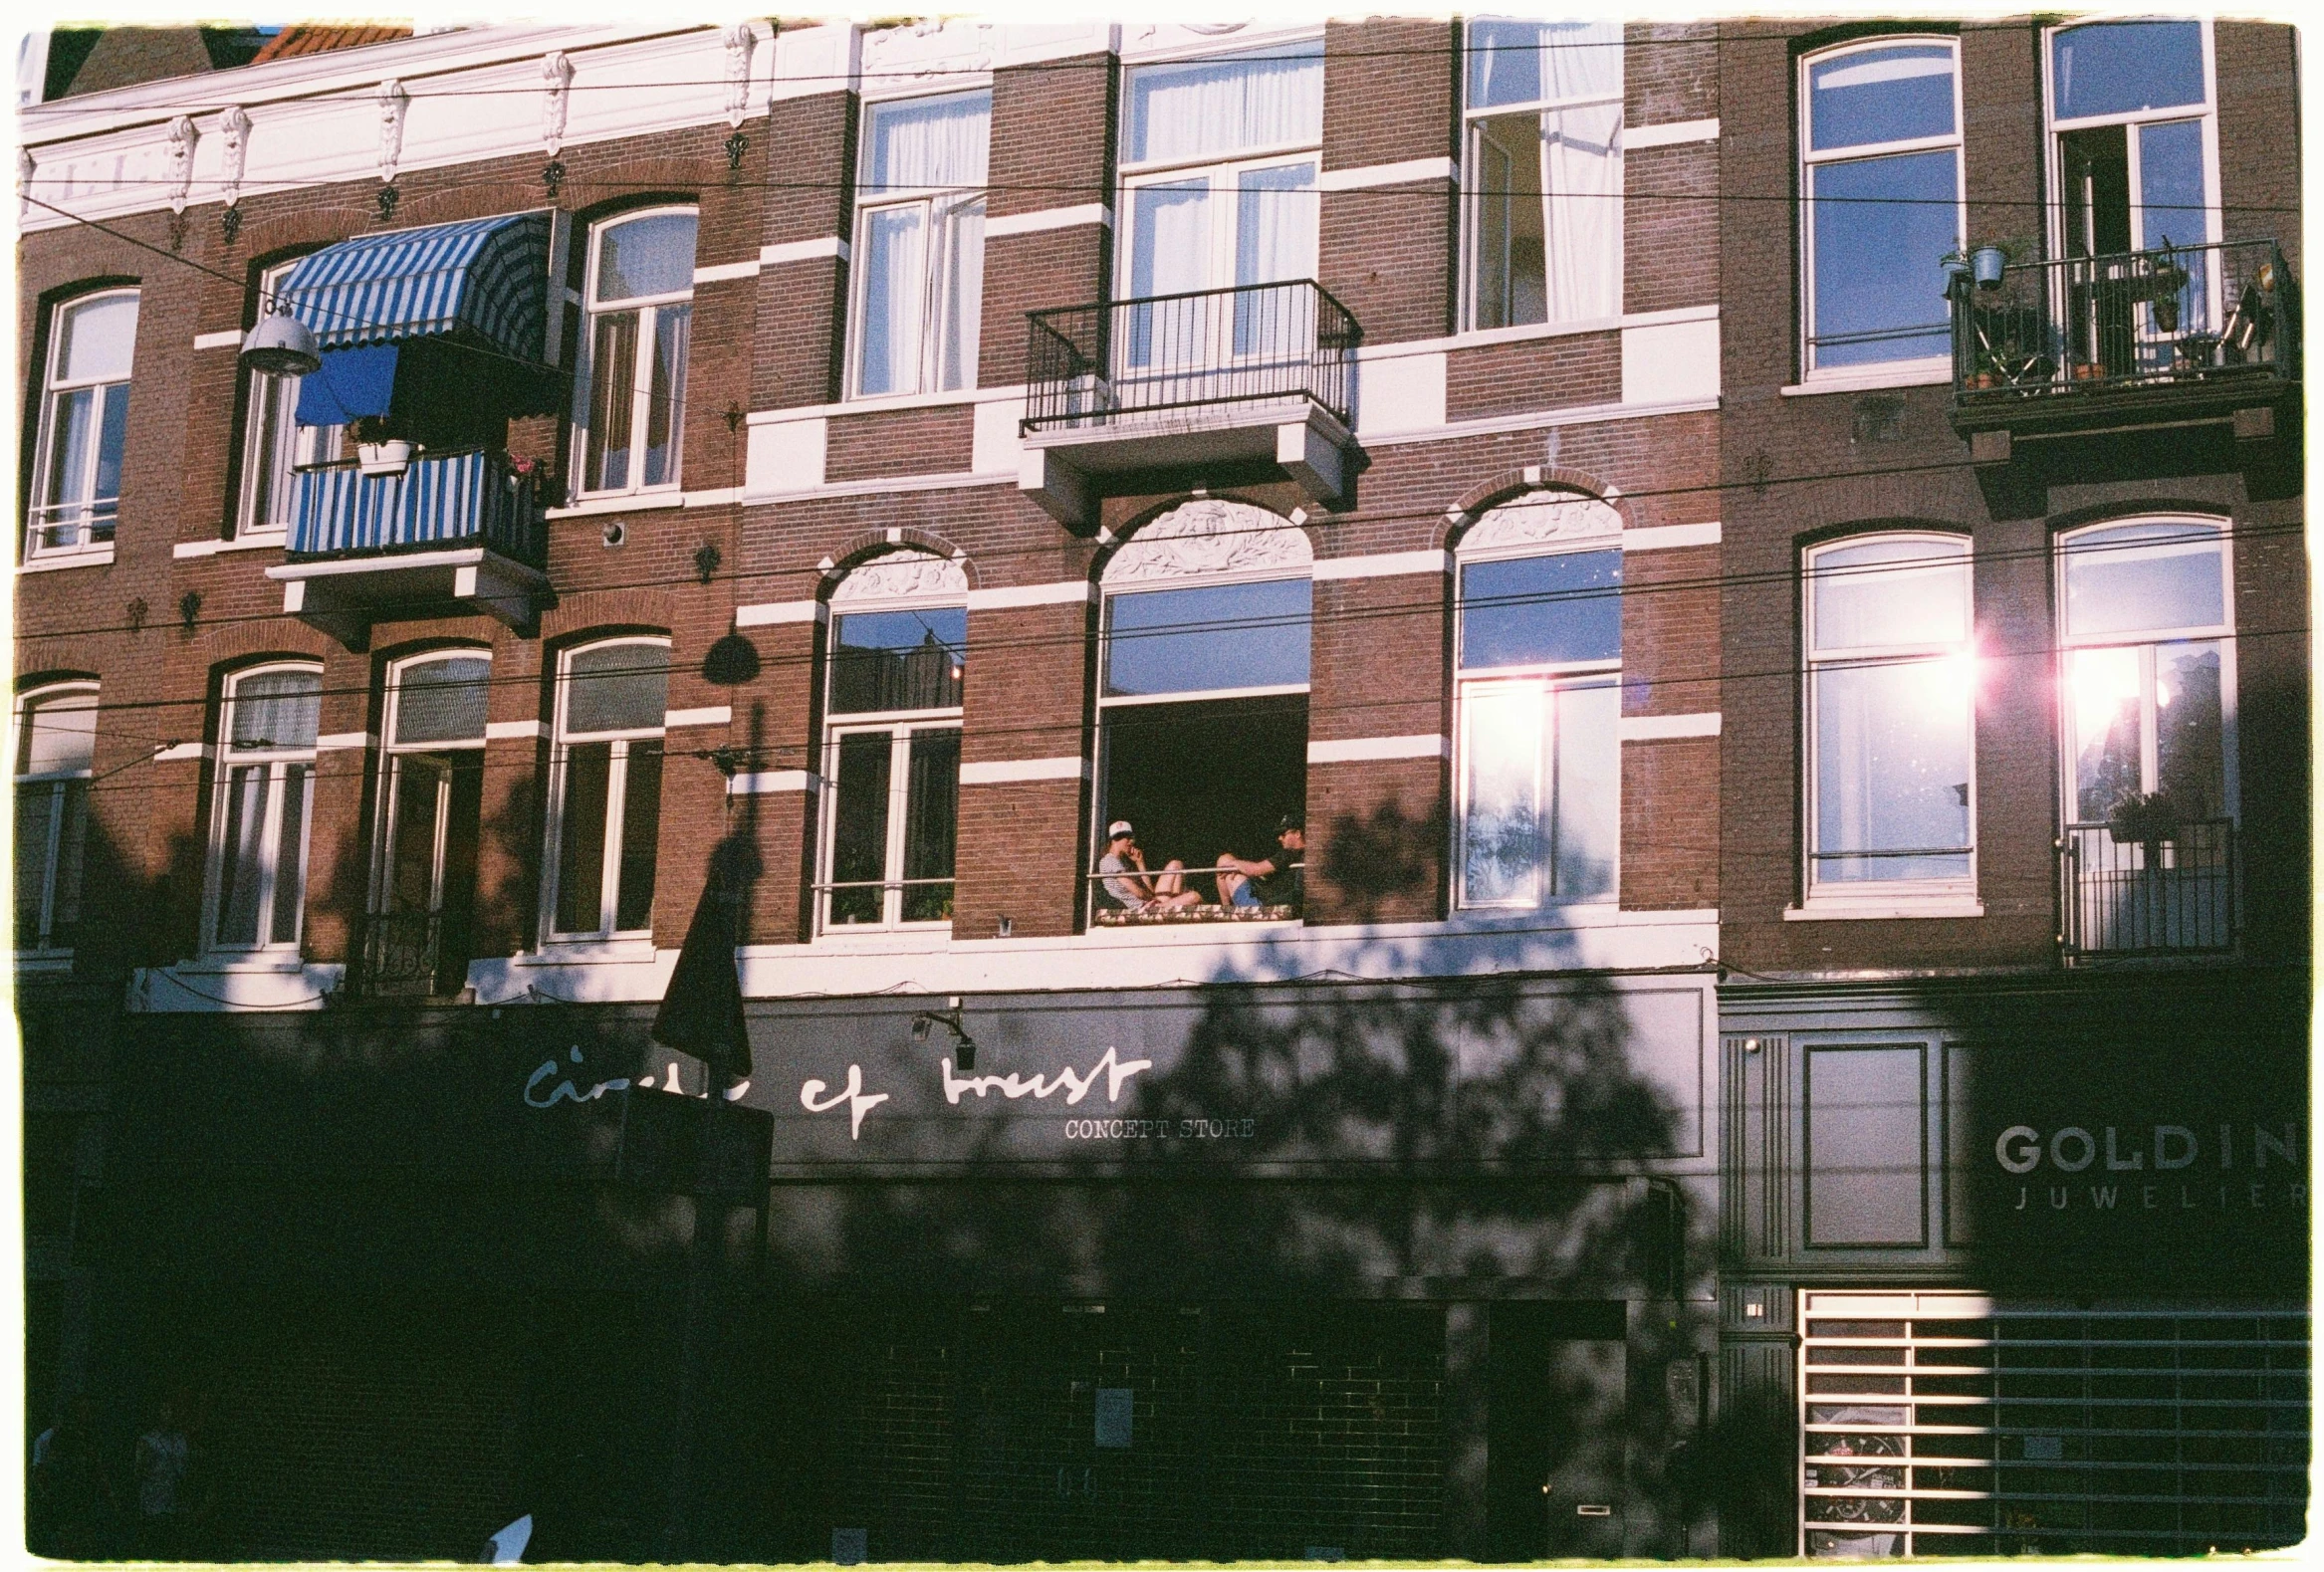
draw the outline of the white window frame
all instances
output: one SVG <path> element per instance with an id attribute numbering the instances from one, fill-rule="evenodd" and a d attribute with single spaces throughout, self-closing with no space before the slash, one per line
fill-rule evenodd
<path id="1" fill-rule="evenodd" d="M 473 739 L 406 743 L 397 736 L 402 699 L 411 674 L 427 666 L 462 660 L 492 660 L 489 648 L 451 647 L 430 651 L 392 663 L 385 683 L 386 705 L 376 779 L 377 825 L 367 910 L 376 916 L 386 910 L 393 867 L 399 796 L 404 785 L 400 760 L 407 756 L 423 756 L 457 751 L 481 753 L 487 744 L 482 731 Z M 448 794 L 439 794 L 434 826 L 429 911 L 441 911 L 443 904 L 444 859 L 447 843 Z"/>
<path id="2" fill-rule="evenodd" d="M 2215 244 L 2221 240 L 2220 180 L 2213 25 L 2208 17 L 2088 16 L 2043 28 L 2040 39 L 2041 73 L 2043 98 L 2045 173 L 2052 196 L 2045 219 L 2051 256 L 2067 256 L 2066 213 L 2062 137 L 2070 132 L 2119 124 L 2126 127 L 2132 249 L 2143 250 L 2144 210 L 2139 129 L 2146 124 L 2196 120 L 2201 124 L 2206 179 L 2205 234 L 2174 243 L 2189 246 Z M 2056 113 L 2057 93 L 2054 78 L 2054 43 L 2059 34 L 2089 23 L 2144 20 L 2195 21 L 2200 30 L 2205 96 L 2203 104 L 2060 119 Z M 2211 286 L 2214 293 L 2221 287 L 2214 268 Z M 2219 321 L 2215 299 L 2211 321 Z"/>
<path id="3" fill-rule="evenodd" d="M 834 923 L 830 914 L 837 831 L 840 748 L 843 737 L 885 733 L 891 736 L 886 846 L 883 855 L 883 878 L 900 881 L 905 859 L 908 823 L 910 739 L 918 733 L 943 730 L 962 731 L 963 706 L 835 714 L 830 707 L 830 688 L 836 677 L 838 622 L 847 615 L 965 609 L 965 598 L 880 595 L 833 603 L 826 626 L 825 693 L 815 912 L 818 932 L 827 936 L 893 931 L 950 930 L 951 918 L 907 921 L 902 916 L 903 888 L 894 884 L 882 891 L 882 915 L 877 923 Z M 896 560 L 882 557 L 867 566 Z"/>
<path id="4" fill-rule="evenodd" d="M 1463 332 L 1475 333 L 1559 325 L 1568 320 L 1547 316 L 1540 325 L 1504 324 L 1497 328 L 1481 328 L 1478 322 L 1478 282 L 1482 248 L 1483 199 L 1481 146 L 1483 121 L 1529 113 L 1534 120 L 1536 164 L 1545 201 L 1550 188 L 1545 166 L 1547 144 L 1541 134 L 1541 119 L 1547 112 L 1612 105 L 1620 112 L 1626 103 L 1627 45 L 1616 45 L 1623 67 L 1623 84 L 1610 93 L 1559 99 L 1538 99 L 1481 108 L 1468 103 L 1468 55 L 1464 55 L 1461 88 L 1464 114 L 1461 153 L 1462 230 L 1460 295 Z M 1624 306 L 1627 229 L 1622 202 L 1616 204 L 1614 257 L 1617 319 Z M 1623 146 L 1628 128 L 1625 114 L 1617 121 L 1616 160 L 1624 165 L 1623 182 L 1626 203 L 1627 175 Z M 1464 43 L 1469 37 L 1469 23 L 1463 22 Z M 1546 290 L 1547 262 L 1544 258 L 1544 286 Z"/>
<path id="5" fill-rule="evenodd" d="M 2058 534 L 2053 544 L 2057 564 L 2055 579 L 2058 668 L 2061 823 L 2080 823 L 2071 663 L 2075 651 L 2094 649 L 2133 649 L 2139 651 L 2141 686 L 2141 790 L 2157 789 L 2159 742 L 2156 714 L 2156 651 L 2162 644 L 2213 640 L 2219 645 L 2223 814 L 2231 821 L 2240 823 L 2237 730 L 2237 677 L 2231 521 L 2187 514 L 2143 514 L 2092 522 Z M 2137 525 L 2166 525 L 2213 533 L 2220 566 L 2222 620 L 2216 623 L 2192 623 L 2077 635 L 2069 631 L 2067 616 L 2067 565 L 2076 542 L 2093 535 Z M 2120 549 L 2128 556 L 2170 548 L 2160 545 Z"/>
<path id="6" fill-rule="evenodd" d="M 56 960 L 71 957 L 72 947 L 52 944 L 64 817 L 71 785 L 94 781 L 94 759 L 91 766 L 72 770 L 19 774 L 14 777 L 18 801 L 45 788 L 51 798 L 39 911 L 32 944 L 18 949 L 17 954 L 25 959 Z M 94 704 L 99 700 L 100 686 L 96 681 L 74 680 L 45 684 L 16 695 L 10 735 L 12 770 L 23 756 L 25 727 L 38 712 L 85 694 Z M 84 800 L 84 901 L 86 897 L 86 851 L 88 823 L 94 804 Z"/>
<path id="7" fill-rule="evenodd" d="M 571 445 L 573 485 L 577 498 L 597 499 L 680 492 L 683 482 L 683 436 L 686 384 L 691 368 L 691 321 L 689 327 L 687 362 L 678 369 L 670 437 L 669 478 L 651 485 L 644 484 L 645 438 L 651 415 L 653 369 L 658 337 L 659 308 L 692 303 L 694 293 L 690 268 L 685 289 L 600 306 L 596 297 L 603 236 L 630 222 L 662 215 L 684 214 L 696 219 L 698 256 L 700 207 L 686 203 L 672 203 L 621 211 L 588 226 Z M 590 411 L 595 383 L 595 328 L 601 317 L 637 315 L 638 325 L 632 370 L 630 470 L 623 486 L 591 488 L 589 484 Z"/>
<path id="8" fill-rule="evenodd" d="M 83 557 L 111 558 L 118 523 L 118 495 L 112 499 L 114 514 L 100 520 L 95 511 L 104 500 L 95 496 L 96 474 L 102 466 L 105 395 L 114 387 L 133 387 L 134 374 L 133 330 L 130 366 L 120 375 L 72 380 L 59 377 L 59 360 L 67 338 L 65 323 L 70 315 L 109 300 L 127 299 L 137 303 L 141 320 L 141 287 L 128 286 L 96 290 L 54 303 L 50 310 L 38 414 L 38 437 L 31 476 L 23 542 L 23 561 L 49 561 Z M 59 396 L 86 390 L 92 393 L 95 416 L 88 458 L 77 483 L 82 499 L 53 505 L 60 516 L 52 521 L 43 517 L 53 506 L 40 503 L 56 438 Z M 77 535 L 72 545 L 43 545 L 51 533 L 69 526 Z M 125 477 L 128 437 L 124 432 L 122 459 Z"/>
<path id="9" fill-rule="evenodd" d="M 1601 534 L 1552 543 L 1528 542 L 1457 552 L 1456 559 L 1455 599 L 1455 755 L 1454 891 L 1457 911 L 1520 911 L 1618 905 L 1621 885 L 1619 773 L 1617 777 L 1616 833 L 1610 887 L 1606 894 L 1572 898 L 1537 893 L 1532 899 L 1471 900 L 1466 887 L 1467 845 L 1470 817 L 1470 785 L 1467 754 L 1470 702 L 1482 690 L 1531 689 L 1546 703 L 1553 703 L 1552 694 L 1561 689 L 1614 686 L 1618 692 L 1623 663 L 1619 652 L 1611 659 L 1532 663 L 1503 667 L 1468 668 L 1461 642 L 1466 622 L 1459 569 L 1472 563 L 1610 552 L 1621 555 L 1619 535 Z M 1536 886 L 1545 881 L 1546 865 L 1535 865 Z M 1575 496 L 1575 502 L 1596 500 Z"/>
<path id="10" fill-rule="evenodd" d="M 1115 209 L 1120 237 L 1115 248 L 1115 302 L 1130 300 L 1137 238 L 1136 193 L 1142 187 L 1186 181 L 1198 175 L 1207 177 L 1210 226 L 1205 291 L 1234 288 L 1237 256 L 1239 179 L 1246 173 L 1310 164 L 1312 207 L 1317 223 L 1316 250 L 1320 261 L 1320 179 L 1323 172 L 1320 122 L 1316 138 L 1239 150 L 1229 155 L 1135 161 L 1124 158 L 1117 166 L 1118 195 Z M 1126 76 L 1146 67 L 1205 63 L 1215 57 L 1207 53 L 1166 59 L 1144 60 L 1125 66 L 1118 115 L 1118 144 L 1127 149 L 1131 130 L 1132 97 Z M 1225 52 L 1216 59 L 1231 60 L 1238 54 L 1298 47 L 1316 41 L 1319 35 L 1275 40 L 1261 49 Z"/>
<path id="11" fill-rule="evenodd" d="M 234 536 L 243 541 L 277 540 L 287 537 L 296 507 L 296 471 L 338 462 L 342 459 L 344 426 L 300 426 L 295 417 L 303 377 L 258 375 L 249 374 L 244 416 L 244 437 Z M 293 258 L 266 269 L 260 280 L 258 307 L 261 318 L 271 311 L 286 281 L 304 258 Z M 259 518 L 261 501 L 271 501 L 270 517 Z"/>
<path id="12" fill-rule="evenodd" d="M 961 243 L 958 219 L 969 208 L 986 206 L 989 192 L 923 187 L 884 187 L 872 194 L 869 167 L 872 145 L 867 122 L 877 111 L 930 99 L 982 94 L 987 98 L 989 139 L 991 87 L 987 84 L 938 94 L 878 99 L 863 105 L 866 133 L 859 137 L 856 183 L 857 200 L 853 241 L 844 386 L 850 399 L 882 399 L 972 391 L 980 385 L 978 361 L 982 340 L 982 299 L 975 302 L 977 346 L 965 346 L 962 382 L 956 387 L 941 387 L 943 350 L 955 328 L 944 312 L 949 251 Z M 915 207 L 921 210 L 920 290 L 914 332 L 919 343 L 917 385 L 868 393 L 860 387 L 863 371 L 862 344 L 869 285 L 869 227 L 876 214 Z M 982 252 L 984 241 L 980 226 L 977 244 Z"/>
<path id="13" fill-rule="evenodd" d="M 664 739 L 665 725 L 584 733 L 569 733 L 567 719 L 572 686 L 571 667 L 577 656 L 615 646 L 653 646 L 669 651 L 672 640 L 662 635 L 625 635 L 586 641 L 563 651 L 559 658 L 543 866 L 540 926 L 546 945 L 590 944 L 622 939 L 650 939 L 651 916 L 643 929 L 620 929 L 615 926 L 620 894 L 619 879 L 625 821 L 629 749 L 632 742 Z M 576 743 L 610 742 L 597 928 L 565 932 L 556 927 L 567 799 L 569 751 Z"/>
<path id="14" fill-rule="evenodd" d="M 303 941 L 309 853 L 317 781 L 318 749 L 311 745 L 303 749 L 238 747 L 233 741 L 234 715 L 241 683 L 271 672 L 302 671 L 322 677 L 324 668 L 312 662 L 275 661 L 235 671 L 226 679 L 220 709 L 202 928 L 204 954 L 231 956 L 298 955 Z M 256 944 L 227 943 L 219 938 L 225 870 L 233 851 L 224 838 L 230 820 L 233 774 L 239 768 L 265 768 L 266 774 L 259 840 L 257 904 L 259 916 Z M 284 871 L 279 863 L 285 779 L 291 765 L 307 766 L 307 788 L 303 793 L 296 868 L 289 875 L 298 881 L 294 937 L 286 941 L 273 939 L 273 916 Z"/>
<path id="15" fill-rule="evenodd" d="M 1863 382 L 1868 376 L 1903 382 L 1925 375 L 1949 379 L 1954 361 L 1950 346 L 1932 355 L 1818 367 L 1815 357 L 1816 329 L 1813 168 L 1935 150 L 1952 150 L 1956 175 L 1956 212 L 1953 234 L 1966 244 L 1968 217 L 1962 54 L 1958 37 L 1950 34 L 1886 33 L 1857 39 L 1802 56 L 1796 66 L 1797 118 L 1794 132 L 1798 160 L 1799 363 L 1803 382 Z M 1861 144 L 1819 153 L 1812 146 L 1810 70 L 1842 56 L 1910 45 L 1942 45 L 1951 51 L 1955 129 L 1950 135 Z M 1939 258 L 1930 258 L 1931 299 L 1937 300 Z"/>
<path id="16" fill-rule="evenodd" d="M 1965 910 L 1976 900 L 1978 865 L 1977 710 L 1975 683 L 1976 636 L 1974 545 L 1967 536 L 1909 530 L 1866 532 L 1819 543 L 1802 554 L 1801 650 L 1803 680 L 1800 710 L 1803 813 L 1801 831 L 1803 908 L 1827 908 L 1845 914 L 1849 908 L 1933 906 Z M 1965 874 L 1928 879 L 1850 880 L 1819 881 L 1816 875 L 1819 818 L 1817 677 L 1822 670 L 1894 665 L 1960 657 L 1973 674 L 1968 710 L 1967 870 Z M 1852 647 L 1843 654 L 1819 656 L 1816 651 L 1816 605 L 1820 559 L 1829 554 L 1878 542 L 1921 542 L 1957 558 L 1964 582 L 1964 640 L 1958 645 L 1914 641 Z M 1928 566 L 1939 565 L 1933 551 Z"/>

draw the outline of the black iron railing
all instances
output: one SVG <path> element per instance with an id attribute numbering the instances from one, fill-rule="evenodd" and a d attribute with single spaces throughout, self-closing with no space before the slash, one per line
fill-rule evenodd
<path id="1" fill-rule="evenodd" d="M 1349 423 L 1350 367 L 1361 331 L 1343 305 L 1313 281 L 1288 281 L 1030 313 L 1029 385 L 1024 431 L 1103 425 L 1160 412 L 1253 402 L 1305 399 Z"/>
<path id="2" fill-rule="evenodd" d="M 2273 240 L 2254 240 L 2026 263 L 2004 268 L 1996 284 L 1978 285 L 1957 275 L 1951 290 L 1956 391 L 1964 406 L 2124 388 L 2262 378 L 2298 380 L 2299 328 L 2297 295 L 2285 261 Z"/>
<path id="3" fill-rule="evenodd" d="M 361 984 L 366 992 L 432 992 L 440 963 L 441 914 L 431 910 L 367 914 L 364 924 Z"/>
<path id="4" fill-rule="evenodd" d="M 2235 826 L 2229 819 L 2181 822 L 2167 834 L 2143 841 L 2118 839 L 2108 823 L 2069 823 L 2058 843 L 2061 877 L 2061 943 L 2068 956 L 2118 956 L 2216 953 L 2232 949 L 2236 932 Z"/>

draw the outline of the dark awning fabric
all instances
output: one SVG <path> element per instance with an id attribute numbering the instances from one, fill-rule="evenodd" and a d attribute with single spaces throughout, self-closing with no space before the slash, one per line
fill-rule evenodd
<path id="1" fill-rule="evenodd" d="M 315 333 L 320 347 L 330 350 L 455 336 L 480 341 L 528 363 L 543 360 L 547 314 L 550 215 L 536 211 L 357 237 L 329 246 L 301 260 L 283 286 L 280 301 Z"/>
<path id="2" fill-rule="evenodd" d="M 346 424 L 361 416 L 391 413 L 400 348 L 392 344 L 325 351 L 320 369 L 301 378 L 295 419 L 301 424 L 321 426 Z"/>

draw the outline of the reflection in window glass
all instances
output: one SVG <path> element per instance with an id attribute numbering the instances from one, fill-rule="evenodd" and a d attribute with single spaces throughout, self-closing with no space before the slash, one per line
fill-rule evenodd
<path id="1" fill-rule="evenodd" d="M 75 943 L 81 911 L 89 794 L 94 763 L 98 692 L 89 686 L 27 695 L 19 711 L 15 763 L 16 884 L 15 945 L 22 952 L 69 951 Z"/>
<path id="2" fill-rule="evenodd" d="M 1302 685 L 1308 681 L 1311 584 L 1304 578 L 1108 595 L 1104 695 L 1121 697 Z"/>
<path id="3" fill-rule="evenodd" d="M 1909 537 L 1849 543 L 1814 553 L 1808 563 L 1810 881 L 1812 886 L 1967 880 L 1972 873 L 1975 663 L 1971 655 L 1969 547 L 1963 540 Z"/>
<path id="4" fill-rule="evenodd" d="M 2090 531 L 2075 536 L 2065 550 L 2066 629 L 2070 636 L 2224 625 L 2224 553 L 2216 531 L 2198 524 L 2145 524 Z"/>
<path id="5" fill-rule="evenodd" d="M 2060 120 L 2203 104 L 2206 100 L 2201 24 L 2193 21 L 2131 21 L 2088 24 L 2059 30 L 2051 39 L 2055 116 Z"/>
<path id="6" fill-rule="evenodd" d="M 682 431 L 697 218 L 691 211 L 653 213 L 611 222 L 595 230 L 587 300 L 586 358 L 575 385 L 584 432 L 581 489 L 590 492 L 617 492 L 676 484 Z"/>
<path id="7" fill-rule="evenodd" d="M 1464 563 L 1461 572 L 1461 665 L 1466 669 L 1620 659 L 1622 552 L 1582 552 Z"/>
<path id="8" fill-rule="evenodd" d="M 967 614 L 961 606 L 883 612 L 851 613 L 836 618 L 832 635 L 830 711 L 837 714 L 953 708 L 962 704 Z"/>
<path id="9" fill-rule="evenodd" d="M 1962 240 L 1959 122 L 1956 107 L 1956 51 L 1950 40 L 1846 48 L 1807 63 L 1803 133 L 1808 370 L 1935 358 L 1951 352 L 1940 259 Z"/>
<path id="10" fill-rule="evenodd" d="M 619 642 L 585 647 L 567 655 L 562 673 L 558 737 L 553 759 L 552 800 L 556 826 L 557 859 L 550 910 L 552 930 L 563 937 L 601 937 L 649 930 L 656 866 L 669 649 L 661 642 Z"/>
<path id="11" fill-rule="evenodd" d="M 240 674 L 228 686 L 211 864 L 215 873 L 208 939 L 213 948 L 238 949 L 296 945 L 300 932 L 314 753 L 320 723 L 321 673 L 312 669 L 272 668 Z"/>

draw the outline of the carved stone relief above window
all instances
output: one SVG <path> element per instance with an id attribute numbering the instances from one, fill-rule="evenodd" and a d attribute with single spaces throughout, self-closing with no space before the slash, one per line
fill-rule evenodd
<path id="1" fill-rule="evenodd" d="M 968 594 L 969 586 L 963 562 L 917 552 L 905 551 L 878 557 L 847 570 L 832 592 L 831 604 L 841 606 L 873 601 L 920 599 L 962 599 Z"/>
<path id="2" fill-rule="evenodd" d="M 1311 548 L 1303 531 L 1281 517 L 1254 505 L 1217 498 L 1197 498 L 1151 520 L 1117 551 L 1103 572 L 1108 584 L 1289 569 L 1304 570 L 1312 563 Z"/>
<path id="3" fill-rule="evenodd" d="M 1579 494 L 1543 492 L 1525 496 L 1487 511 L 1458 544 L 1462 552 L 1494 551 L 1594 538 L 1618 539 L 1623 525 L 1619 514 L 1607 501 Z"/>

